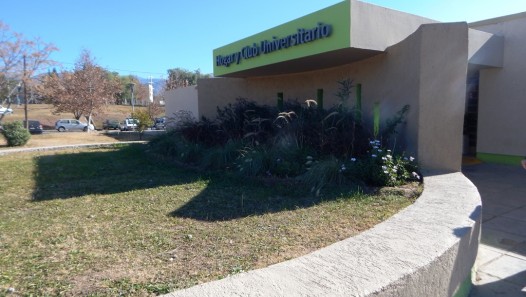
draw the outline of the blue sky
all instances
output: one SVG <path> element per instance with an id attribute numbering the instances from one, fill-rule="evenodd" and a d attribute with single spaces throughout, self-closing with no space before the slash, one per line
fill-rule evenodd
<path id="1" fill-rule="evenodd" d="M 61 50 L 52 55 L 52 59 L 62 63 L 63 68 L 71 68 L 83 49 L 89 49 L 100 66 L 124 75 L 131 74 L 143 77 L 166 78 L 166 69 L 178 67 L 194 70 L 199 69 L 204 73 L 211 73 L 213 65 L 212 50 L 219 47 L 337 3 L 342 0 L 320 0 L 316 1 L 294 0 L 276 0 L 254 1 L 228 0 L 217 1 L 207 0 L 194 0 L 190 1 L 174 0 L 141 1 L 133 0 L 124 1 L 110 0 L 21 0 L 13 1 L 3 0 L 1 4 L 0 19 L 14 30 L 30 38 L 39 36 L 44 41 L 52 43 Z M 474 21 L 526 11 L 526 1 L 521 0 L 364 0 L 370 3 L 442 21 Z"/>

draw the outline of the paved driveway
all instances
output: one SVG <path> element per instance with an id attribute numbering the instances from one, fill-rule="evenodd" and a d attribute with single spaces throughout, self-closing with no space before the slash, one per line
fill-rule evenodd
<path id="1" fill-rule="evenodd" d="M 481 241 L 479 248 L 476 265 L 477 269 L 475 285 L 471 293 L 470 297 L 526 297 L 526 171 L 520 165 L 514 166 L 481 163 L 481 164 L 463 166 L 462 172 L 478 187 L 482 200 L 482 215 L 483 219 Z"/>

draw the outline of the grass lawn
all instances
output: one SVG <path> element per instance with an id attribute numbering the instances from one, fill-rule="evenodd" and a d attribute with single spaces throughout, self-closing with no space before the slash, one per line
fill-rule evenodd
<path id="1" fill-rule="evenodd" d="M 131 141 L 148 140 L 164 132 L 165 131 L 157 131 L 145 131 L 144 136 L 140 137 L 137 131 L 124 132 L 116 131 L 90 131 L 89 133 L 85 132 L 53 132 L 31 135 L 28 143 L 20 147 L 8 147 L 7 142 L 4 137 L 0 134 L 0 150 L 6 150 L 22 148 L 45 147 L 54 146 L 101 143 L 117 143 L 121 141 Z"/>
<path id="2" fill-rule="evenodd" d="M 5 149 L 11 149 L 24 148 L 39 147 L 56 146 L 67 145 L 84 144 L 103 143 L 118 142 L 119 140 L 102 131 L 90 131 L 89 133 L 85 132 L 78 132 L 48 133 L 31 135 L 31 136 L 27 144 L 21 147 L 8 147 L 7 142 L 4 137 L 0 134 L 0 150 Z"/>
<path id="3" fill-rule="evenodd" d="M 119 146 L 107 149 L 15 154 L 0 157 L 0 167 L 3 171 L 0 203 L 0 296 L 12 288 L 20 295 L 49 296 L 146 296 L 164 293 L 300 256 L 368 229 L 412 203 L 411 199 L 393 195 L 369 196 L 351 193 L 349 189 L 336 189 L 319 197 L 314 197 L 287 185 L 241 180 L 226 174 L 205 174 L 182 169 L 150 157 L 145 145 Z"/>

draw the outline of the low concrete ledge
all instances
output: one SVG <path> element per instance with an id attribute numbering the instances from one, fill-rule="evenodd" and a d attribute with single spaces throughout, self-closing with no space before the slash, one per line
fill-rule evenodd
<path id="1" fill-rule="evenodd" d="M 470 284 L 471 269 L 474 265 L 479 241 L 481 221 L 481 203 L 480 196 L 475 186 L 462 173 L 440 174 L 425 177 L 425 188 L 420 198 L 412 205 L 366 232 L 339 242 L 304 256 L 260 269 L 251 271 L 164 295 L 165 297 L 196 296 L 382 296 L 418 297 L 427 296 L 459 296 L 466 295 L 465 284 Z"/>

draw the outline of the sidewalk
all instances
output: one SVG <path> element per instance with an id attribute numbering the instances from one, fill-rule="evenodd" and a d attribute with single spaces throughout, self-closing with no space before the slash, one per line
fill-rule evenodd
<path id="1" fill-rule="evenodd" d="M 520 165 L 514 166 L 481 163 L 481 164 L 463 166 L 463 172 L 477 187 L 482 197 L 482 234 L 476 264 L 476 279 L 470 297 L 526 297 L 526 171 Z"/>
<path id="2" fill-rule="evenodd" d="M 126 144 L 143 143 L 147 143 L 147 141 L 140 140 L 138 141 L 131 141 L 109 142 L 101 143 L 79 144 L 64 145 L 52 146 L 40 147 L 18 148 L 20 147 L 5 149 L 0 149 L 0 156 L 16 153 L 27 152 L 32 152 L 49 151 L 69 149 L 89 148 L 93 148 L 112 147 L 117 145 Z"/>

